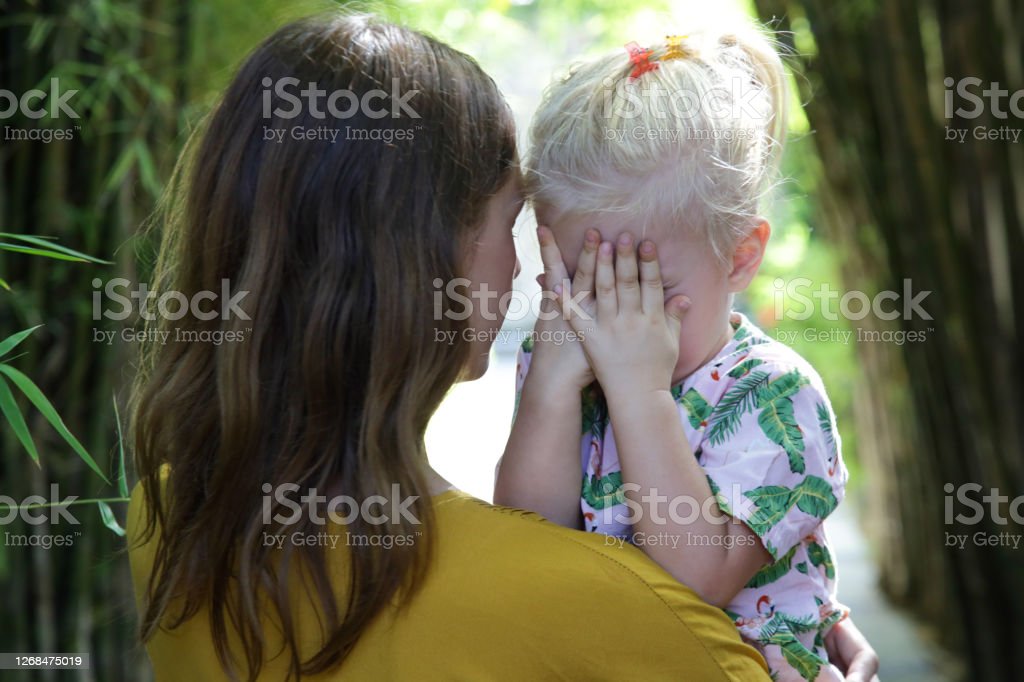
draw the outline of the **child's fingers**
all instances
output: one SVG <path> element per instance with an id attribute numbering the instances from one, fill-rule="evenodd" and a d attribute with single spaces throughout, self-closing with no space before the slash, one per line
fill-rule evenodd
<path id="1" fill-rule="evenodd" d="M 620 310 L 641 311 L 641 295 L 639 283 L 635 247 L 632 235 L 628 231 L 619 236 L 617 244 L 617 252 L 615 260 L 617 301 Z"/>
<path id="2" fill-rule="evenodd" d="M 661 277 L 656 246 L 651 240 L 644 240 L 639 247 L 640 260 L 639 267 L 642 304 L 644 312 L 650 314 L 662 310 L 665 305 L 663 285 Z"/>
<path id="3" fill-rule="evenodd" d="M 595 278 L 595 287 L 597 303 L 597 317 L 607 320 L 617 315 L 618 307 L 615 285 L 615 275 L 613 261 L 613 248 L 611 242 L 602 242 L 598 251 Z"/>
<path id="4" fill-rule="evenodd" d="M 567 272 L 559 249 L 551 231 L 545 226 L 538 226 L 537 233 L 540 246 L 542 260 L 544 267 L 544 284 L 551 287 L 568 279 Z"/>
<path id="5" fill-rule="evenodd" d="M 601 235 L 596 229 L 588 229 L 585 234 L 584 243 L 580 253 L 572 285 L 575 292 L 593 292 L 594 280 L 598 249 L 601 242 Z"/>
<path id="6" fill-rule="evenodd" d="M 556 297 L 556 303 L 558 307 L 559 313 L 563 318 L 573 329 L 578 331 L 580 327 L 585 320 L 574 313 L 573 305 L 571 301 L 573 294 L 572 283 L 567 279 L 560 284 L 556 284 L 553 291 Z"/>

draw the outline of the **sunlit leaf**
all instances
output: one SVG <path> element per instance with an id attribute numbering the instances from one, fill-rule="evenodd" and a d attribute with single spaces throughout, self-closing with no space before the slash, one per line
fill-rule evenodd
<path id="1" fill-rule="evenodd" d="M 125 531 L 118 522 L 110 506 L 104 501 L 98 501 L 97 503 L 101 516 L 103 522 L 106 527 L 121 537 L 125 536 Z"/>

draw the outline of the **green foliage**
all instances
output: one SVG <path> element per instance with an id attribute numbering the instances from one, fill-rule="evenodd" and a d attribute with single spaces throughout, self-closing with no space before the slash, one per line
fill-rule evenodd
<path id="1" fill-rule="evenodd" d="M 103 264 L 112 264 L 111 262 L 96 258 L 54 243 L 55 238 L 30 235 L 0 232 L 0 238 L 22 243 L 0 242 L 0 250 L 64 261 Z M 0 278 L 0 287 L 10 292 L 11 287 L 4 279 Z"/>
<path id="2" fill-rule="evenodd" d="M 110 482 L 92 457 L 68 429 L 54 407 L 34 382 L 23 373 L 7 363 L 0 363 L 0 407 L 21 442 L 37 465 L 39 461 L 38 452 L 27 429 L 24 419 L 19 410 L 7 382 L 9 381 L 25 395 L 63 439 L 90 468 L 106 482 Z M 0 342 L 0 357 L 8 353 L 39 327 L 35 327 L 12 335 Z"/>

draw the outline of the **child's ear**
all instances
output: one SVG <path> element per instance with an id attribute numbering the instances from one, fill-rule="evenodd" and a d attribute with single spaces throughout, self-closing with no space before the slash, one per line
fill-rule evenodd
<path id="1" fill-rule="evenodd" d="M 757 218 L 753 227 L 747 234 L 736 246 L 732 255 L 732 267 L 728 277 L 730 291 L 739 292 L 746 289 L 757 272 L 762 261 L 771 230 L 769 223 L 764 218 Z"/>

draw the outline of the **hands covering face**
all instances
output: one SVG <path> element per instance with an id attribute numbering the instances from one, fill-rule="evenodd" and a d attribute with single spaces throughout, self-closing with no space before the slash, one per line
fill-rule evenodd
<path id="1" fill-rule="evenodd" d="M 678 354 L 681 319 L 690 303 L 686 296 L 678 295 L 665 302 L 656 246 L 649 240 L 643 240 L 638 248 L 629 232 L 622 233 L 615 244 L 603 240 L 596 230 L 587 230 L 574 277 L 570 282 L 560 251 L 550 231 L 541 225 L 538 233 L 545 270 L 544 285 L 553 292 L 561 309 L 560 317 L 579 335 L 588 367 L 606 392 L 643 392 L 669 389 Z M 582 380 L 583 372 L 577 371 L 576 376 Z"/>

